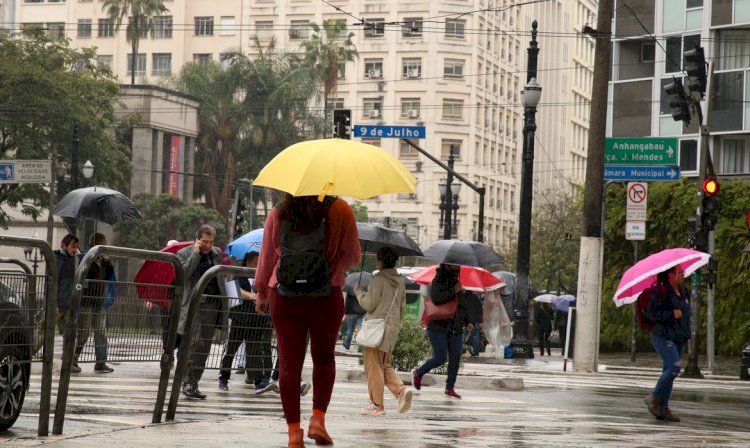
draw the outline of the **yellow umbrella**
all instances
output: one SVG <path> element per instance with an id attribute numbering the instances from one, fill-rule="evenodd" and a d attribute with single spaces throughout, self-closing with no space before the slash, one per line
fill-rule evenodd
<path id="1" fill-rule="evenodd" d="M 388 193 L 413 193 L 416 180 L 401 162 L 382 149 L 372 145 L 341 139 L 323 139 L 302 142 L 292 145 L 280 153 L 265 166 L 254 181 L 254 185 L 268 187 L 287 192 L 295 196 L 317 196 L 321 199 L 326 195 L 348 196 L 364 199 Z"/>

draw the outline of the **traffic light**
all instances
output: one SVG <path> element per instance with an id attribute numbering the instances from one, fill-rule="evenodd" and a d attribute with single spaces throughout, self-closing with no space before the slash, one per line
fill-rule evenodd
<path id="1" fill-rule="evenodd" d="M 237 206 L 235 213 L 234 226 L 234 236 L 238 236 L 244 233 L 243 231 L 242 224 L 244 220 L 243 212 L 246 208 L 242 200 L 239 200 Z"/>
<path id="2" fill-rule="evenodd" d="M 682 79 L 678 78 L 673 78 L 673 82 L 665 86 L 665 90 L 666 94 L 671 95 L 669 102 L 669 106 L 671 109 L 671 115 L 675 121 L 682 121 L 689 126 L 691 117 L 690 110 L 690 100 L 685 92 Z"/>
<path id="3" fill-rule="evenodd" d="M 718 216 L 720 209 L 720 204 L 717 195 L 720 189 L 719 184 L 715 176 L 708 176 L 703 183 L 702 187 L 703 191 L 702 208 L 702 222 L 704 227 L 708 230 L 713 230 L 718 220 Z"/>
<path id="4" fill-rule="evenodd" d="M 716 276 L 718 265 L 717 260 L 712 256 L 709 260 L 707 267 L 707 271 L 705 277 L 706 283 L 709 285 L 714 285 L 716 282 Z"/>
<path id="5" fill-rule="evenodd" d="M 684 53 L 685 67 L 688 77 L 687 87 L 691 93 L 698 93 L 702 99 L 705 95 L 707 84 L 707 74 L 705 57 L 703 48 L 696 44 L 695 48 Z"/>
<path id="6" fill-rule="evenodd" d="M 351 139 L 351 109 L 334 109 L 333 114 L 333 136 L 336 138 L 347 139 Z"/>
<path id="7" fill-rule="evenodd" d="M 689 218 L 688 219 L 688 246 L 692 249 L 704 252 L 708 252 L 708 235 L 705 227 L 698 228 L 698 218 L 694 216 Z"/>

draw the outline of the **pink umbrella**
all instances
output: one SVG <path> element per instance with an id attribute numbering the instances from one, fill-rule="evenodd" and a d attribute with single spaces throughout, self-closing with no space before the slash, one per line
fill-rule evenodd
<path id="1" fill-rule="evenodd" d="M 679 264 L 683 269 L 686 277 L 709 262 L 710 255 L 699 251 L 683 248 L 667 249 L 649 256 L 635 264 L 624 273 L 614 296 L 616 307 L 635 302 L 641 292 L 652 285 L 657 280 L 657 274 Z"/>
<path id="2" fill-rule="evenodd" d="M 491 291 L 506 286 L 501 280 L 494 276 L 488 271 L 479 267 L 465 266 L 460 266 L 459 280 L 464 289 L 472 291 L 481 292 Z M 430 285 L 435 276 L 438 265 L 434 265 L 407 276 L 419 285 Z"/>

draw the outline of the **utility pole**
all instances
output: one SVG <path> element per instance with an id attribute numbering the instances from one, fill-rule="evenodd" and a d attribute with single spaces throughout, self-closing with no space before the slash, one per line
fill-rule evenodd
<path id="1" fill-rule="evenodd" d="M 603 167 L 607 111 L 608 76 L 610 60 L 611 26 L 614 10 L 614 0 L 599 0 L 597 19 L 597 28 L 593 35 L 596 41 L 590 113 L 591 120 L 589 129 L 587 167 L 586 171 L 583 216 L 583 225 L 579 260 L 577 308 L 574 347 L 574 363 L 573 367 L 574 371 L 597 372 L 601 297 L 601 284 L 602 246 L 601 229 L 602 225 Z"/>

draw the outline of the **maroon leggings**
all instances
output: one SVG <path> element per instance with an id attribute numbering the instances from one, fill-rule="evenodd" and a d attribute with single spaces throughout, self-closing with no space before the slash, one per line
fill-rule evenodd
<path id="1" fill-rule="evenodd" d="M 306 353 L 306 339 L 309 331 L 313 366 L 313 408 L 325 412 L 329 405 L 335 380 L 336 369 L 334 352 L 337 335 L 344 313 L 344 304 L 340 287 L 333 287 L 329 296 L 316 298 L 302 297 L 293 298 L 280 296 L 275 288 L 270 288 L 270 312 L 276 330 L 279 361 L 279 383 L 282 405 L 287 423 L 300 423 L 300 390 L 301 374 Z"/>

